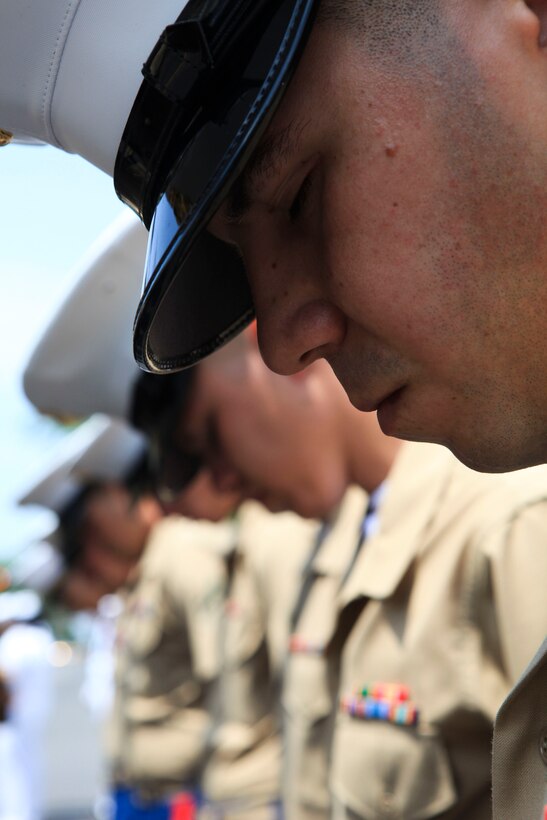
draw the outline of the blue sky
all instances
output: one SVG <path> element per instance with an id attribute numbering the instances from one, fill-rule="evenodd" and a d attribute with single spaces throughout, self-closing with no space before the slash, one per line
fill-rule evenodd
<path id="1" fill-rule="evenodd" d="M 0 559 L 18 552 L 50 525 L 49 517 L 15 509 L 12 499 L 27 483 L 53 451 L 63 431 L 51 421 L 42 419 L 25 400 L 20 387 L 21 371 L 38 333 L 47 321 L 49 313 L 62 296 L 70 281 L 73 267 L 100 233 L 124 208 L 116 197 L 111 179 L 79 158 L 48 147 L 8 146 L 0 150 L 0 511 Z"/>

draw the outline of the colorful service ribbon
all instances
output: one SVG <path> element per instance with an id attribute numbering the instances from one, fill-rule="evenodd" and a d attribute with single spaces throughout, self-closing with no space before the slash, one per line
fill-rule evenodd
<path id="1" fill-rule="evenodd" d="M 378 683 L 371 686 L 363 686 L 355 695 L 343 696 L 340 700 L 340 708 L 343 713 L 360 719 L 381 721 L 409 727 L 417 725 L 419 720 L 419 711 L 415 704 L 410 700 L 410 693 L 408 687 L 402 684 L 386 683 Z"/>

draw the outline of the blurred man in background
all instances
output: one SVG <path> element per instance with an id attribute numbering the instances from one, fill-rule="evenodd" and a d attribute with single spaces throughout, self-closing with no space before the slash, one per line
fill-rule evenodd
<path id="1" fill-rule="evenodd" d="M 364 538 L 371 538 L 370 521 L 363 523 L 366 493 L 379 496 L 400 458 L 404 466 L 415 460 L 423 469 L 424 481 L 412 504 L 427 510 L 438 484 L 450 486 L 453 460 L 438 462 L 438 474 L 421 461 L 420 449 L 408 448 L 409 455 L 399 454 L 400 444 L 383 436 L 374 420 L 355 411 L 337 387 L 331 372 L 317 364 L 309 375 L 287 380 L 268 372 L 261 363 L 253 335 L 245 335 L 199 365 L 192 376 L 180 376 L 180 390 L 171 391 L 178 378 L 140 377 L 132 394 L 133 417 L 149 432 L 157 449 L 157 474 L 162 491 L 178 489 L 169 483 L 205 462 L 209 467 L 219 490 L 262 501 L 272 510 L 289 509 L 330 522 L 351 483 L 360 486 L 364 499 L 351 534 L 344 537 L 343 560 L 329 573 L 321 570 L 321 539 L 316 545 L 318 562 L 311 561 L 307 577 L 296 560 L 296 572 L 283 574 L 283 562 L 277 557 L 278 576 L 272 564 L 261 560 L 264 581 L 258 581 L 259 595 L 251 590 L 259 575 L 241 583 L 236 573 L 233 591 L 245 587 L 250 601 L 269 601 L 272 611 L 258 614 L 255 623 L 267 623 L 278 601 L 284 627 L 277 632 L 286 648 L 292 630 L 291 668 L 301 661 L 297 656 L 317 656 L 315 682 L 326 697 L 327 709 L 307 722 L 292 709 L 299 743 L 290 743 L 296 768 L 303 767 L 316 729 L 316 771 L 308 771 L 309 783 L 302 789 L 287 785 L 295 811 L 328 811 L 330 796 L 325 787 L 330 749 L 329 720 L 336 704 L 337 692 L 326 679 L 327 666 L 320 658 L 337 631 L 338 610 L 344 607 L 339 596 L 341 581 Z M 516 624 L 502 640 L 509 646 L 520 645 L 517 661 L 510 656 L 499 659 L 499 676 L 491 677 L 488 696 L 479 709 L 482 766 L 471 772 L 460 772 L 456 737 L 449 755 L 461 787 L 454 797 L 454 812 L 490 812 L 488 759 L 492 716 L 505 691 L 532 652 L 530 641 L 538 641 L 545 627 L 545 620 L 538 612 L 537 629 L 520 631 Z M 365 550 L 365 554 L 384 554 L 385 568 L 380 571 L 381 559 L 374 573 L 391 575 L 396 589 L 402 569 L 421 565 L 419 556 L 431 522 L 422 522 L 423 528 L 408 550 Z M 39 359 L 47 365 L 52 340 L 63 324 L 75 327 L 85 304 L 77 289 L 46 334 L 38 353 L 31 361 L 35 386 Z M 230 765 L 225 765 L 224 795 L 210 769 L 205 781 L 216 811 L 252 811 L 249 805 L 226 805 L 245 792 L 241 782 L 230 776 Z M 462 514 L 462 530 L 456 548 L 461 551 L 461 560 L 473 562 L 468 532 L 475 532 L 479 518 L 446 501 L 438 509 L 439 521 L 445 516 L 446 525 Z M 321 619 L 311 617 L 322 628 L 306 638 L 304 626 L 290 616 L 296 593 L 288 595 L 288 578 L 298 579 L 293 589 L 313 593 L 309 611 L 321 612 Z M 403 527 L 411 505 L 405 494 L 417 467 L 399 467 L 406 477 L 394 483 L 394 500 L 387 506 L 397 510 Z M 463 470 L 461 481 L 470 485 L 473 503 L 480 507 L 480 498 L 498 485 L 502 498 L 506 479 L 488 480 Z M 542 504 L 542 477 L 529 481 L 521 478 L 531 504 Z M 240 722 L 255 730 L 264 716 L 276 710 L 261 702 L 255 717 L 248 715 Z M 229 696 L 221 722 L 228 725 L 236 711 L 237 698 Z M 498 573 L 498 553 L 487 558 L 480 553 L 478 567 L 485 560 L 489 572 Z M 412 799 L 402 780 L 395 800 L 407 808 Z M 471 613 L 469 627 L 480 637 L 484 624 Z M 253 769 L 251 750 L 261 748 L 251 742 L 243 745 L 251 774 Z M 525 569 L 515 578 L 517 599 L 522 599 Z M 504 533 L 513 508 L 508 505 L 498 523 Z M 424 639 L 431 652 L 431 663 L 435 669 L 433 635 L 426 635 Z M 215 762 L 230 762 L 219 741 Z M 317 611 L 317 589 L 323 586 L 329 590 Z M 255 552 L 251 548 L 245 560 L 250 568 L 261 541 L 257 538 Z M 306 617 L 307 599 L 298 600 L 299 614 Z M 272 792 L 266 802 L 266 811 L 276 810 Z M 397 685 L 410 688 L 411 671 Z M 435 551 L 451 550 L 448 537 Z M 420 727 L 416 722 L 417 754 L 420 755 Z M 469 745 L 476 743 L 477 734 L 469 733 Z M 437 464 L 435 447 L 427 457 Z M 493 592 L 503 598 L 504 583 Z M 376 498 L 376 519 L 383 519 Z M 296 702 L 303 702 L 296 682 Z M 456 598 L 464 589 L 455 582 Z M 109 352 L 109 362 L 117 355 L 114 347 Z M 306 543 L 308 555 L 314 546 L 313 540 Z M 393 760 L 397 758 L 397 743 L 393 742 Z M 498 625 L 501 632 L 507 627 L 501 618 Z M 234 602 L 234 613 L 245 608 Z M 454 697 L 458 704 L 458 688 L 456 679 Z M 40 388 L 48 394 L 46 381 Z M 86 350 L 85 336 L 79 343 Z M 70 346 L 71 357 L 77 348 Z M 447 619 L 452 608 L 447 604 Z"/>
<path id="2" fill-rule="evenodd" d="M 391 804 L 404 816 L 438 798 L 444 805 L 438 816 L 488 818 L 491 813 L 490 749 L 494 716 L 503 697 L 524 669 L 547 628 L 542 579 L 547 571 L 545 535 L 547 474 L 544 467 L 509 475 L 485 476 L 464 468 L 445 449 L 423 445 L 403 445 L 383 435 L 374 419 L 352 409 L 328 367 L 318 362 L 306 374 L 288 379 L 274 375 L 262 365 L 253 334 L 248 332 L 198 365 L 186 406 L 172 434 L 177 451 L 206 460 L 219 486 L 262 501 L 272 510 L 290 509 L 322 519 L 336 533 L 335 511 L 352 483 L 364 492 L 360 514 L 346 533 L 344 551 L 349 564 L 339 566 L 327 591 L 318 540 L 318 559 L 299 580 L 305 590 L 294 614 L 289 668 L 299 662 L 305 673 L 291 675 L 291 689 L 283 697 L 291 712 L 287 728 L 293 764 L 287 760 L 288 811 L 299 817 L 328 812 L 328 792 L 322 791 L 331 752 L 328 719 L 339 701 L 378 682 L 384 690 L 370 714 L 347 711 L 336 721 L 336 776 L 330 781 L 336 809 L 343 817 L 366 817 L 381 812 L 381 795 L 392 787 Z M 264 563 L 256 597 L 266 610 L 282 600 L 289 576 L 273 561 Z M 368 751 L 381 748 L 385 769 L 377 765 L 370 783 L 375 795 L 356 804 L 347 794 L 366 788 L 362 773 Z M 412 693 L 401 711 L 409 718 L 398 722 L 389 699 L 404 691 Z M 443 763 L 433 776 L 427 760 L 433 752 L 432 730 L 438 738 Z M 319 692 L 329 707 L 314 716 L 309 709 L 311 691 Z M 366 627 L 371 642 L 370 659 L 366 647 L 347 653 Z M 393 610 L 400 627 L 386 640 Z M 453 637 L 459 630 L 470 638 L 462 647 Z M 365 491 L 375 503 L 365 516 Z M 408 737 L 411 746 L 405 752 L 397 741 Z M 374 651 L 374 634 L 371 623 L 378 629 L 378 648 Z M 348 766 L 347 754 L 364 765 Z M 307 767 L 307 754 L 313 753 L 315 767 Z M 466 683 L 470 669 L 475 669 L 473 685 Z M 416 775 L 407 777 L 407 765 Z"/>
<path id="3" fill-rule="evenodd" d="M 134 446 L 141 438 L 119 422 L 103 422 L 85 447 L 69 447 L 73 457 L 64 460 L 64 481 L 77 487 L 74 498 L 60 510 L 59 544 L 70 560 L 68 594 L 65 582 L 58 589 L 58 596 L 71 605 L 89 605 L 93 596 L 75 594 L 73 572 L 78 572 L 83 591 L 87 585 L 123 594 L 124 606 L 117 637 L 117 661 L 111 755 L 116 792 L 116 817 L 172 817 L 193 816 L 198 778 L 206 749 L 210 724 L 208 692 L 218 672 L 220 618 L 223 612 L 225 573 L 222 552 L 231 548 L 234 533 L 229 525 L 190 522 L 179 517 L 164 518 L 161 507 L 142 482 L 140 453 Z M 220 520 L 233 508 L 234 497 L 210 496 L 201 502 L 201 510 L 208 504 L 209 518 Z M 39 488 L 60 480 L 58 463 L 53 473 L 37 483 Z M 45 493 L 32 488 L 24 502 L 45 500 Z M 82 442 L 82 430 L 72 434 Z"/>

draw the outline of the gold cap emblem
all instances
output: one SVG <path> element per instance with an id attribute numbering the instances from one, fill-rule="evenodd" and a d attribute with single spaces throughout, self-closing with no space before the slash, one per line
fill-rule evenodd
<path id="1" fill-rule="evenodd" d="M 13 134 L 10 132 L 0 128 L 0 147 L 7 145 L 11 142 L 13 138 Z"/>

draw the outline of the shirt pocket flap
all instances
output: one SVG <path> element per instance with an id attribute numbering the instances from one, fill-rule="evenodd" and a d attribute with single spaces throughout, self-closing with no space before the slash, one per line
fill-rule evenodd
<path id="1" fill-rule="evenodd" d="M 229 600 L 228 604 L 223 636 L 224 664 L 230 669 L 236 669 L 254 657 L 265 640 L 265 629 L 259 614 L 251 608 L 238 605 Z"/>
<path id="2" fill-rule="evenodd" d="M 457 797 L 447 752 L 441 738 L 434 733 L 421 733 L 415 728 L 341 715 L 336 726 L 333 754 L 332 790 L 335 801 L 363 818 L 399 817 L 408 820 L 424 820 L 435 817 L 455 804 Z"/>
<path id="3" fill-rule="evenodd" d="M 323 654 L 316 654 L 297 653 L 289 655 L 286 665 L 282 699 L 284 712 L 290 717 L 310 724 L 321 720 L 331 715 L 333 708 L 333 701 L 329 692 L 327 662 Z"/>
<path id="4" fill-rule="evenodd" d="M 193 680 L 188 680 L 172 691 L 161 695 L 144 697 L 135 695 L 128 697 L 125 712 L 128 720 L 137 724 L 142 723 L 159 722 L 178 714 L 183 714 L 196 703 L 201 694 L 201 686 Z"/>
<path id="5" fill-rule="evenodd" d="M 167 696 L 145 697 L 133 696 L 126 702 L 125 713 L 126 719 L 130 722 L 136 724 L 154 723 L 161 722 L 165 720 L 173 714 L 173 707 Z"/>

